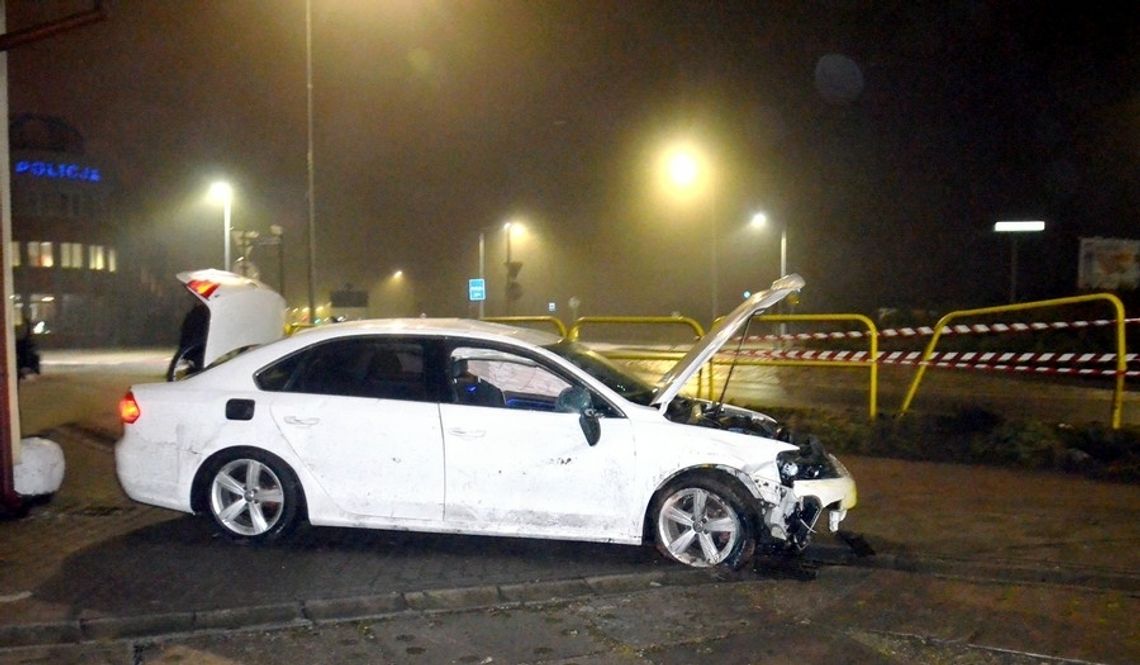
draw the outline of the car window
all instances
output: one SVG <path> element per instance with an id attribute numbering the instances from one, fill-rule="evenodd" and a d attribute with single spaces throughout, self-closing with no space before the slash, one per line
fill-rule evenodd
<path id="1" fill-rule="evenodd" d="M 650 405 L 654 395 L 654 387 L 631 373 L 621 368 L 596 352 L 579 343 L 563 341 L 543 347 L 567 360 L 628 400 L 637 404 Z"/>
<path id="2" fill-rule="evenodd" d="M 558 411 L 558 396 L 571 386 L 569 382 L 534 360 L 520 355 L 493 349 L 470 347 L 456 347 L 448 360 L 450 394 L 455 403 L 482 406 L 547 411 Z"/>
<path id="3" fill-rule="evenodd" d="M 344 339 L 318 344 L 281 360 L 261 370 L 256 377 L 257 384 L 264 390 L 275 391 L 421 401 L 430 401 L 425 381 L 423 346 L 419 342 L 365 337 Z"/>

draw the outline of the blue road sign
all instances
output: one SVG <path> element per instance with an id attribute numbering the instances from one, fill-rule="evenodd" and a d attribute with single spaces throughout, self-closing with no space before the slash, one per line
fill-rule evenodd
<path id="1" fill-rule="evenodd" d="M 469 301 L 473 302 L 477 302 L 486 300 L 486 293 L 485 280 L 481 278 L 473 278 L 469 280 L 468 288 L 469 294 Z"/>

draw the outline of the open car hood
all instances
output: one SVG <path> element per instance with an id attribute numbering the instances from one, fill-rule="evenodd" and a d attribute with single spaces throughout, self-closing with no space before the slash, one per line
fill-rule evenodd
<path id="1" fill-rule="evenodd" d="M 285 332 L 286 303 L 280 295 L 262 282 L 233 273 L 214 269 L 181 272 L 176 276 L 196 298 L 208 308 L 209 316 L 202 366 L 207 367 L 218 358 L 238 348 L 263 344 L 282 338 Z"/>
<path id="2" fill-rule="evenodd" d="M 774 281 L 769 289 L 754 294 L 723 318 L 712 329 L 696 342 L 687 354 L 657 382 L 652 405 L 658 407 L 669 404 L 691 378 L 748 320 L 770 308 L 792 293 L 798 292 L 806 282 L 797 274 L 790 274 Z"/>

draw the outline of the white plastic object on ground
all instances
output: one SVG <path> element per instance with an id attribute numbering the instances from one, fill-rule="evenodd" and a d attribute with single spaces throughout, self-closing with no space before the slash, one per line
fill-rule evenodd
<path id="1" fill-rule="evenodd" d="M 57 443 L 47 439 L 35 437 L 21 440 L 21 461 L 13 468 L 15 491 L 22 496 L 38 496 L 52 494 L 59 490 L 63 480 L 66 466 L 63 451 Z"/>

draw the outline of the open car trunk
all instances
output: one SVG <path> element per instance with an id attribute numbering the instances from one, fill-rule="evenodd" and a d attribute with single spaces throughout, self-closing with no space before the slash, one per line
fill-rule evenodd
<path id="1" fill-rule="evenodd" d="M 169 381 L 203 370 L 219 358 L 235 350 L 274 341 L 284 336 L 286 302 L 280 295 L 262 282 L 229 272 L 211 269 L 179 273 L 177 277 L 197 301 L 194 308 L 188 312 L 182 324 L 179 346 L 166 375 Z"/>

